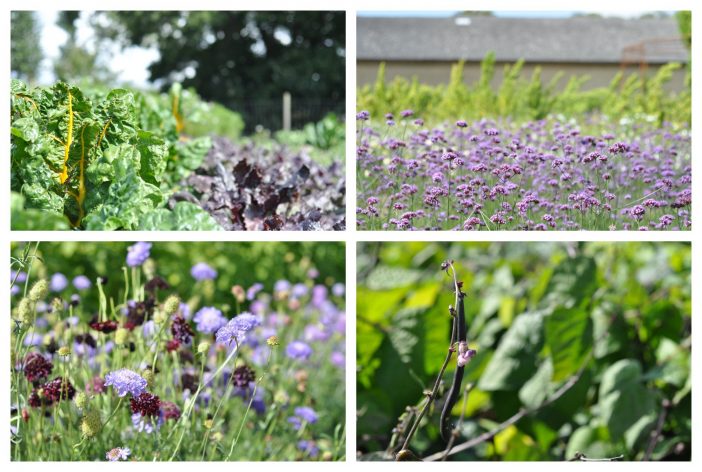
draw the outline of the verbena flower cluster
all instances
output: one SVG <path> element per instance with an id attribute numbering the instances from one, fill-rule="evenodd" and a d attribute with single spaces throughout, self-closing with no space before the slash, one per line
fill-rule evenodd
<path id="1" fill-rule="evenodd" d="M 426 128 L 422 119 L 410 120 L 411 115 L 404 112 L 398 124 L 390 114 L 385 125 L 368 125 L 369 113 L 359 112 L 358 118 L 357 155 L 357 227 L 364 230 L 688 230 L 691 225 L 691 143 L 689 130 L 678 130 L 668 123 L 608 122 L 604 117 L 591 117 L 580 123 L 550 119 L 521 124 L 483 120 L 470 123 L 463 121 Z"/>

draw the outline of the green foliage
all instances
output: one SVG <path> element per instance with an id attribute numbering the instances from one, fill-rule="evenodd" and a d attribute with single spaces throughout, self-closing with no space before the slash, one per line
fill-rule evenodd
<path id="1" fill-rule="evenodd" d="M 469 346 L 478 352 L 465 369 L 464 384 L 475 383 L 463 411 L 461 398 L 452 412 L 455 418 L 466 415 L 456 445 L 492 430 L 524 408 L 531 412 L 509 427 L 498 430 L 493 440 L 450 457 L 466 460 L 570 460 L 578 451 L 593 459 L 623 455 L 626 460 L 641 460 L 650 452 L 650 459 L 690 459 L 691 407 L 690 360 L 691 323 L 690 243 L 408 243 L 361 243 L 358 248 L 357 345 L 358 450 L 369 457 L 387 449 L 393 430 L 406 407 L 421 404 L 424 390 L 431 387 L 445 358 L 450 331 L 449 305 L 454 303 L 451 280 L 438 269 L 443 260 L 453 259 L 465 291 Z M 443 400 L 441 396 L 428 413 L 410 447 L 423 458 L 444 449 L 437 427 Z M 666 409 L 657 443 L 651 443 L 651 435 Z M 455 366 L 455 357 L 443 376 L 448 386 Z"/>
<path id="2" fill-rule="evenodd" d="M 609 86 L 586 90 L 582 89 L 588 80 L 588 76 L 573 76 L 561 87 L 562 74 L 556 74 L 547 84 L 542 81 L 540 67 L 535 69 L 530 79 L 522 78 L 523 60 L 505 68 L 502 82 L 494 89 L 492 85 L 495 65 L 495 56 L 491 52 L 482 60 L 480 77 L 475 84 L 466 84 L 463 75 L 465 62 L 461 61 L 452 66 L 448 84 L 433 86 L 419 83 L 416 78 L 395 77 L 389 84 L 385 80 L 385 65 L 381 62 L 375 84 L 361 87 L 357 90 L 357 110 L 368 110 L 372 117 L 380 117 L 389 112 L 397 113 L 405 109 L 413 109 L 416 115 L 431 123 L 447 120 L 508 117 L 517 120 L 542 119 L 550 115 L 563 115 L 567 117 L 576 117 L 586 113 L 601 113 L 615 120 L 625 117 L 640 116 L 654 116 L 659 122 L 668 121 L 681 125 L 690 123 L 691 107 L 691 93 L 688 81 L 686 90 L 676 93 L 666 91 L 665 86 L 671 79 L 673 72 L 682 66 L 677 63 L 666 64 L 650 77 L 634 74 L 624 78 L 621 74 L 614 77 Z"/>
<path id="3" fill-rule="evenodd" d="M 114 40 L 126 47 L 136 45 L 154 47 L 159 51 L 159 57 L 149 68 L 151 81 L 162 81 L 164 92 L 174 82 L 182 82 L 186 88 L 194 87 L 207 100 L 216 101 L 231 109 L 245 110 L 243 105 L 253 98 L 279 100 L 285 91 L 299 98 L 321 98 L 325 102 L 319 118 L 329 111 L 343 112 L 345 93 L 345 13 L 338 11 L 156 11 L 149 12 L 114 11 L 95 13 L 91 19 L 99 38 Z M 182 71 L 190 65 L 193 75 L 185 75 Z M 243 111 L 245 122 L 253 122 Z"/>
<path id="4" fill-rule="evenodd" d="M 14 77 L 20 78 L 29 82 L 33 82 L 37 77 L 42 57 L 42 50 L 39 46 L 40 42 L 40 29 L 36 17 L 36 12 L 30 11 L 11 11 L 11 35 L 10 48 L 11 70 Z"/>
<path id="5" fill-rule="evenodd" d="M 171 188 L 181 178 L 199 166 L 210 145 L 209 137 L 184 142 L 180 140 L 179 125 L 186 102 L 194 100 L 193 96 L 177 90 L 175 98 L 144 94 L 126 89 L 105 90 L 101 88 L 83 90 L 60 82 L 51 87 L 30 89 L 19 81 L 13 81 L 11 87 L 11 189 L 23 198 L 13 197 L 16 206 L 23 202 L 25 207 L 14 210 L 13 228 L 28 227 L 22 218 L 33 218 L 31 225 L 34 229 L 56 229 L 56 215 L 63 215 L 73 228 L 96 230 L 138 229 L 144 220 L 149 228 L 158 220 L 158 229 L 211 229 L 219 227 L 204 210 L 188 207 L 169 217 L 163 217 L 170 211 L 164 208 Z M 25 212 L 33 210 L 41 213 L 32 215 Z M 41 216 L 45 211 L 46 223 Z"/>

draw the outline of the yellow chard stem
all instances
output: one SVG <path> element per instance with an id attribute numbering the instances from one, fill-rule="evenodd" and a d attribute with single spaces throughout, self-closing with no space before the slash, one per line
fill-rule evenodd
<path id="1" fill-rule="evenodd" d="M 68 170 L 67 163 L 69 158 L 70 150 L 73 140 L 73 130 L 74 120 L 72 106 L 72 96 L 69 89 L 68 93 L 68 117 L 67 138 L 65 143 L 64 152 L 64 162 L 62 170 L 59 177 L 60 183 L 64 184 L 68 178 Z"/>

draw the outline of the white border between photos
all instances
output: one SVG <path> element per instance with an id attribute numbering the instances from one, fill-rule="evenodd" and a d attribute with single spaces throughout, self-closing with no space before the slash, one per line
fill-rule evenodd
<path id="1" fill-rule="evenodd" d="M 635 3 L 624 0 L 592 0 L 586 3 L 569 0 L 531 0 L 526 6 L 524 0 L 402 0 L 253 0 L 145 1 L 125 0 L 120 2 L 109 0 L 97 4 L 86 0 L 65 0 L 48 8 L 47 2 L 26 0 L 20 3 L 8 4 L 0 10 L 0 24 L 5 25 L 5 41 L 0 56 L 5 71 L 9 72 L 9 10 L 14 9 L 38 10 L 47 9 L 81 10 L 86 9 L 141 10 L 345 10 L 347 31 L 346 64 L 346 110 L 347 232 L 287 232 L 274 233 L 214 232 L 10 232 L 9 203 L 10 189 L 8 184 L 5 203 L 0 205 L 0 244 L 8 250 L 12 241 L 138 241 L 338 241 L 346 243 L 347 329 L 346 347 L 347 359 L 346 377 L 347 463 L 284 463 L 286 470 L 304 471 L 308 469 L 337 471 L 366 469 L 379 472 L 385 467 L 417 470 L 421 467 L 456 470 L 475 467 L 485 470 L 555 470 L 562 467 L 588 467 L 559 462 L 539 463 L 441 463 L 424 466 L 417 463 L 355 463 L 356 429 L 355 416 L 356 394 L 355 370 L 356 242 L 361 241 L 634 241 L 693 241 L 692 286 L 700 286 L 700 220 L 700 204 L 692 204 L 693 231 L 672 233 L 654 232 L 561 232 L 531 233 L 514 231 L 469 233 L 438 232 L 434 233 L 357 232 L 355 226 L 355 89 L 356 11 L 487 10 L 528 10 L 535 11 L 558 10 L 622 11 L 693 10 L 693 31 L 698 32 L 702 23 L 702 3 L 693 0 L 639 1 Z M 699 118 L 702 106 L 698 91 L 702 82 L 700 35 L 695 33 L 693 40 L 693 119 L 692 127 L 693 190 L 697 188 L 699 152 Z M 44 470 L 48 466 L 40 463 L 10 463 L 9 431 L 0 445 L 2 462 L 12 470 Z M 690 470 L 694 463 L 702 463 L 698 447 L 700 428 L 695 426 L 700 412 L 696 394 L 693 398 L 693 462 L 674 465 L 682 470 Z M 4 406 L 1 417 L 7 425 L 9 421 L 9 369 L 1 376 L 0 397 Z M 658 470 L 659 464 L 623 462 L 597 465 L 592 467 L 611 467 L 620 470 Z M 51 463 L 52 470 L 88 471 L 94 468 L 94 463 Z M 699 348 L 693 351 L 693 393 L 702 391 L 699 364 Z M 214 463 L 207 463 L 208 470 L 229 470 L 233 467 L 250 467 L 254 463 Z M 167 465 L 155 464 L 157 468 L 179 471 L 189 470 L 194 463 L 176 463 Z M 145 470 L 154 464 L 129 462 L 113 465 L 117 467 Z M 9 292 L 0 291 L 0 299 L 7 317 L 9 313 Z M 701 314 L 700 296 L 693 296 L 693 315 Z M 9 331 L 0 329 L 0 344 L 9 346 Z M 5 152 L 4 181 L 9 181 L 9 153 Z M 9 285 L 9 271 L 0 271 L 1 283 Z M 9 366 L 9 352 L 6 348 L 2 353 L 3 365 Z M 9 149 L 9 134 L 3 134 L 2 149 Z M 2 94 L 2 102 L 5 110 L 9 109 L 9 95 Z M 279 462 L 259 465 L 269 470 L 280 467 Z M 9 90 L 9 73 L 3 78 L 4 90 Z M 9 116 L 2 114 L 2 126 L 7 130 Z"/>

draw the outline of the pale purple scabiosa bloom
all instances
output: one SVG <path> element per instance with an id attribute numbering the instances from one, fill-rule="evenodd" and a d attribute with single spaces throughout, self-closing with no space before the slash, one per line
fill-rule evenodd
<path id="1" fill-rule="evenodd" d="M 52 292 L 60 292 L 64 290 L 68 285 L 68 280 L 64 274 L 60 273 L 56 273 L 51 276 L 49 285 Z"/>
<path id="2" fill-rule="evenodd" d="M 131 449 L 126 447 L 122 448 L 118 447 L 112 449 L 106 453 L 106 459 L 113 462 L 117 461 L 122 460 L 126 461 L 131 453 Z"/>
<path id="3" fill-rule="evenodd" d="M 133 267 L 140 266 L 147 260 L 150 255 L 150 250 L 153 244 L 145 242 L 138 242 L 128 248 L 128 252 L 126 260 L 128 266 Z"/>
<path id="4" fill-rule="evenodd" d="M 140 395 L 146 391 L 147 381 L 137 373 L 128 369 L 122 369 L 108 373 L 105 377 L 105 386 L 113 386 L 117 391 L 119 397 L 123 397 L 128 393 L 135 397 Z"/>
<path id="5" fill-rule="evenodd" d="M 191 267 L 191 274 L 194 279 L 198 281 L 209 280 L 214 280 L 217 276 L 217 271 L 204 262 L 200 262 Z"/>
<path id="6" fill-rule="evenodd" d="M 12 270 L 11 271 L 11 281 L 13 281 L 17 283 L 23 283 L 27 280 L 27 276 L 26 272 L 21 271 L 19 272 Z"/>
<path id="7" fill-rule="evenodd" d="M 164 422 L 162 414 L 157 417 L 144 416 L 139 413 L 135 413 L 131 415 L 132 424 L 136 431 L 140 432 L 144 432 L 148 434 L 158 431 Z"/>
<path id="8" fill-rule="evenodd" d="M 345 293 L 345 285 L 342 283 L 335 283 L 332 287 L 332 294 L 337 297 L 343 297 Z"/>
<path id="9" fill-rule="evenodd" d="M 227 323 L 227 319 L 223 316 L 221 311 L 213 307 L 203 307 L 197 312 L 195 314 L 193 319 L 196 324 L 196 328 L 199 332 L 209 334 L 215 333 Z"/>
<path id="10" fill-rule="evenodd" d="M 318 456 L 319 450 L 315 443 L 311 441 L 303 440 L 299 440 L 297 444 L 298 449 L 310 457 L 314 458 Z"/>
<path id="11" fill-rule="evenodd" d="M 294 298 L 300 298 L 306 296 L 308 292 L 308 287 L 304 284 L 300 283 L 293 285 L 291 293 L 293 299 Z"/>
<path id="12" fill-rule="evenodd" d="M 216 332 L 216 339 L 218 343 L 230 345 L 233 342 L 241 344 L 246 338 L 247 333 L 261 324 L 258 317 L 250 313 L 245 312 L 232 319 L 223 327 Z"/>
<path id="13" fill-rule="evenodd" d="M 306 360 L 312 355 L 313 351 L 311 347 L 307 344 L 301 341 L 293 341 L 287 345 L 286 350 L 286 354 L 289 358 L 297 360 Z"/>
<path id="14" fill-rule="evenodd" d="M 279 280 L 275 282 L 274 287 L 274 292 L 279 293 L 290 292 L 292 286 L 290 282 L 286 280 Z"/>
<path id="15" fill-rule="evenodd" d="M 261 291 L 263 288 L 263 284 L 260 283 L 256 283 L 250 287 L 247 291 L 246 294 L 246 299 L 250 301 L 254 299 L 257 293 Z"/>
<path id="16" fill-rule="evenodd" d="M 465 341 L 461 341 L 458 347 L 457 366 L 462 367 L 469 363 L 472 358 L 476 355 L 476 351 L 472 349 L 468 349 Z"/>
<path id="17" fill-rule="evenodd" d="M 74 278 L 72 282 L 74 287 L 78 290 L 85 290 L 89 289 L 92 285 L 90 280 L 85 276 L 83 275 L 79 275 Z"/>
<path id="18" fill-rule="evenodd" d="M 333 351 L 331 355 L 330 359 L 332 363 L 333 364 L 337 367 L 341 368 L 345 368 L 345 355 L 341 352 L 337 351 Z"/>
<path id="19" fill-rule="evenodd" d="M 318 415 L 312 408 L 303 406 L 304 407 L 296 407 L 294 410 L 294 416 L 289 418 L 287 421 L 294 425 L 295 429 L 299 429 L 299 427 L 303 421 L 309 424 L 315 424 L 318 420 Z"/>

